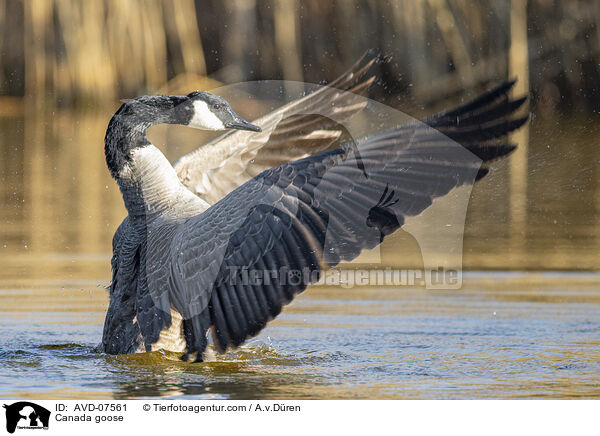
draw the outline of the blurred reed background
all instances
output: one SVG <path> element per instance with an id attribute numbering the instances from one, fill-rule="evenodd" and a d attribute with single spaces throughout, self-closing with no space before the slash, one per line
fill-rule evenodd
<path id="1" fill-rule="evenodd" d="M 572 101 L 593 106 L 598 100 L 598 65 L 600 61 L 600 36 L 596 24 L 600 18 L 600 4 L 593 0 L 512 0 L 471 2 L 466 0 L 382 0 L 356 1 L 281 0 L 277 1 L 241 0 L 91 0 L 0 0 L 0 94 L 4 96 L 28 97 L 65 107 L 78 103 L 113 103 L 115 99 L 161 90 L 167 81 L 187 76 L 210 77 L 225 83 L 261 79 L 281 79 L 320 82 L 338 75 L 368 48 L 376 48 L 393 59 L 383 67 L 382 82 L 389 92 L 401 92 L 423 105 L 508 75 L 526 72 L 535 97 L 543 98 L 547 107 L 558 104 L 567 105 Z"/>
<path id="2" fill-rule="evenodd" d="M 111 236 L 124 214 L 119 192 L 104 166 L 103 132 L 120 99 L 147 93 L 182 93 L 246 80 L 281 79 L 322 83 L 336 77 L 371 47 L 392 59 L 381 66 L 373 97 L 416 117 L 459 102 L 510 77 L 519 77 L 515 94 L 531 94 L 532 123 L 512 139 L 520 145 L 518 152 L 474 189 L 467 222 L 465 265 L 470 268 L 599 270 L 600 226 L 600 186 L 597 118 L 600 103 L 600 2 L 592 0 L 398 0 L 394 1 L 242 0 L 0 0 L 0 255 L 3 267 L 0 276 L 59 278 L 97 260 L 107 278 Z M 171 130 L 158 130 L 154 140 L 173 159 L 202 142 L 193 135 L 187 146 L 180 146 Z M 390 249 L 406 242 L 401 234 L 385 246 Z M 50 275 L 41 258 L 55 265 Z"/>

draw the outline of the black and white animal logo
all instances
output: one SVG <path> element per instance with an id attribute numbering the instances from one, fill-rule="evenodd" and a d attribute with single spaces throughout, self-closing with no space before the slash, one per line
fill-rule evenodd
<path id="1" fill-rule="evenodd" d="M 6 416 L 6 428 L 9 433 L 14 433 L 17 428 L 22 429 L 47 429 L 48 427 L 51 412 L 43 407 L 31 402 L 22 401 L 8 405 L 4 405 Z"/>

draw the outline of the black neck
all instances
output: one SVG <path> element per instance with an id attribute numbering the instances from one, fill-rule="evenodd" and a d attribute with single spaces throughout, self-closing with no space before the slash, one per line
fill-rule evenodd
<path id="1" fill-rule="evenodd" d="M 120 172 L 130 159 L 130 151 L 135 148 L 142 147 L 150 144 L 145 132 L 152 124 L 147 122 L 120 117 L 118 111 L 111 120 L 108 126 L 105 137 L 105 155 L 108 168 L 113 178 L 117 179 Z"/>

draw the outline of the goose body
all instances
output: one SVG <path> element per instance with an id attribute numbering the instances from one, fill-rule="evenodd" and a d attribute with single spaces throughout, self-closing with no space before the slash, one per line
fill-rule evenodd
<path id="1" fill-rule="evenodd" d="M 207 93 L 194 92 L 184 96 L 145 96 L 126 101 L 111 119 L 104 142 L 108 168 L 120 187 L 128 214 L 114 235 L 109 307 L 104 326 L 102 346 L 106 353 L 119 354 L 165 349 L 183 353 L 187 360 L 201 361 L 210 332 L 216 349 L 221 353 L 255 335 L 300 292 L 317 279 L 324 267 L 354 259 L 364 249 L 372 248 L 404 224 L 405 217 L 419 215 L 435 199 L 464 184 L 472 183 L 487 174 L 486 162 L 509 154 L 515 146 L 489 143 L 523 124 L 527 118 L 510 118 L 525 99 L 510 101 L 506 96 L 513 83 L 505 83 L 462 107 L 430 117 L 421 123 L 398 126 L 350 143 L 342 143 L 342 133 L 336 123 L 364 109 L 365 101 L 354 99 L 372 83 L 371 68 L 378 59 L 367 54 L 353 68 L 328 86 L 280 108 L 251 124 L 239 117 L 225 100 Z M 146 137 L 146 128 L 162 122 L 228 132 L 172 164 Z M 243 269 L 262 271 L 305 271 L 310 278 L 296 283 L 279 274 L 258 284 L 245 282 L 240 275 Z M 448 138 L 462 144 L 472 158 L 448 152 Z"/>

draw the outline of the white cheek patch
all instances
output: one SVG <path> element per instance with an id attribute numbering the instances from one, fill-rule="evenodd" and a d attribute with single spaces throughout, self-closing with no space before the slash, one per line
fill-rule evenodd
<path id="1" fill-rule="evenodd" d="M 224 130 L 225 127 L 222 121 L 214 114 L 210 110 L 205 101 L 197 100 L 193 102 L 194 111 L 194 115 L 190 122 L 189 122 L 188 126 L 200 129 L 211 130 Z"/>

